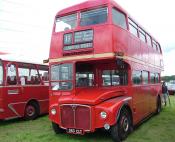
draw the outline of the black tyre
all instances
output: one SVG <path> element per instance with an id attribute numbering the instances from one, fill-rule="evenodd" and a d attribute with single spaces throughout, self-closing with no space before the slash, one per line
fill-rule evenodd
<path id="1" fill-rule="evenodd" d="M 58 134 L 66 132 L 65 131 L 65 130 L 59 127 L 59 125 L 53 122 L 52 123 L 52 127 L 55 133 Z"/>
<path id="2" fill-rule="evenodd" d="M 157 98 L 157 103 L 156 114 L 159 114 L 161 112 L 162 106 L 160 97 Z"/>
<path id="3" fill-rule="evenodd" d="M 131 131 L 132 129 L 131 117 L 128 111 L 129 110 L 123 109 L 122 109 L 118 120 L 116 124 L 115 125 L 111 127 L 111 135 L 114 142 L 120 142 L 125 139 L 126 139 L 126 138 Z"/>
<path id="4" fill-rule="evenodd" d="M 39 107 L 37 103 L 35 102 L 31 102 L 27 104 L 25 110 L 24 118 L 27 120 L 33 120 L 37 118 L 39 114 Z"/>

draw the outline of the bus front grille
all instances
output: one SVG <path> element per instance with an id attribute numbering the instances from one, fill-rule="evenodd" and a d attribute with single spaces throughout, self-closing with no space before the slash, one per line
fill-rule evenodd
<path id="1" fill-rule="evenodd" d="M 88 131 L 86 130 L 90 130 L 91 122 L 90 123 L 91 115 L 91 110 L 89 106 L 81 105 L 62 105 L 60 106 L 61 114 L 61 126 L 65 128 L 71 128 L 82 129 Z"/>

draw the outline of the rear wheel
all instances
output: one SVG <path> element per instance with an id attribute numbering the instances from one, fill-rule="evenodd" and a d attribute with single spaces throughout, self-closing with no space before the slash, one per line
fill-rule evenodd
<path id="1" fill-rule="evenodd" d="M 59 127 L 59 125 L 53 122 L 52 123 L 52 127 L 55 133 L 58 134 L 66 132 L 65 131 L 65 130 Z"/>
<path id="2" fill-rule="evenodd" d="M 161 110 L 162 106 L 161 105 L 161 100 L 159 96 L 157 99 L 157 103 L 156 114 L 159 114 Z"/>
<path id="3" fill-rule="evenodd" d="M 132 126 L 131 123 L 131 117 L 128 111 L 129 110 L 123 109 L 122 109 L 118 120 L 116 124 L 115 125 L 111 127 L 111 135 L 114 142 L 120 142 L 125 139 L 126 139 L 126 138 L 131 131 Z"/>
<path id="4" fill-rule="evenodd" d="M 28 104 L 27 105 L 25 109 L 25 115 L 24 116 L 26 120 L 33 120 L 37 118 L 39 114 L 39 107 L 37 103 L 35 102 L 31 102 Z"/>

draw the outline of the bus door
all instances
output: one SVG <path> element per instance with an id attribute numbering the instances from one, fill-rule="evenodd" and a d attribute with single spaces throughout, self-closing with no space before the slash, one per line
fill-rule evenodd
<path id="1" fill-rule="evenodd" d="M 22 112 L 23 111 L 21 107 L 21 104 L 23 104 L 22 97 L 22 89 L 20 85 L 18 84 L 18 80 L 16 64 L 14 63 L 9 63 L 11 64 L 7 64 L 6 73 L 6 82 L 5 93 L 4 97 L 5 95 L 5 101 L 4 99 L 6 106 L 7 111 L 6 114 L 7 114 L 6 118 L 16 117 L 20 117 L 20 112 Z"/>

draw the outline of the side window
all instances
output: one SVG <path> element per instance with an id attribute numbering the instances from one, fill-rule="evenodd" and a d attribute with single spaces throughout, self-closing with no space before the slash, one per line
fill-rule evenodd
<path id="1" fill-rule="evenodd" d="M 39 70 L 39 72 L 40 76 L 43 81 L 48 81 L 49 79 L 48 71 L 44 70 Z"/>
<path id="2" fill-rule="evenodd" d="M 30 85 L 35 84 L 40 84 L 40 79 L 38 75 L 38 73 L 36 69 L 30 69 L 30 66 L 26 67 L 28 66 L 22 67 L 22 66 L 18 68 L 19 79 L 20 77 L 19 81 L 21 85 L 25 85 L 30 84 Z"/>
<path id="3" fill-rule="evenodd" d="M 155 74 L 154 73 L 150 73 L 150 83 L 153 84 L 155 83 Z"/>
<path id="4" fill-rule="evenodd" d="M 18 67 L 18 72 L 20 80 L 19 80 L 21 85 L 31 84 L 28 82 L 30 82 L 29 71 L 29 70 L 30 69 L 21 67 L 19 69 Z"/>
<path id="5" fill-rule="evenodd" d="M 152 46 L 151 37 L 147 34 L 146 36 L 147 38 L 147 43 L 151 48 Z"/>
<path id="6" fill-rule="evenodd" d="M 3 81 L 3 68 L 1 60 L 0 62 L 0 85 L 2 85 Z"/>
<path id="7" fill-rule="evenodd" d="M 17 84 L 17 80 L 16 67 L 14 64 L 12 64 L 8 66 L 7 73 L 7 85 L 16 85 Z"/>
<path id="8" fill-rule="evenodd" d="M 143 85 L 144 84 L 148 84 L 148 72 L 147 71 L 143 71 L 142 74 Z"/>
<path id="9" fill-rule="evenodd" d="M 124 14 L 117 10 L 113 8 L 112 10 L 112 14 L 113 22 L 114 24 L 119 26 L 125 29 L 127 29 L 126 20 L 126 18 Z"/>
<path id="10" fill-rule="evenodd" d="M 126 71 L 114 70 L 104 70 L 102 74 L 102 79 L 103 81 L 102 85 L 105 86 L 112 86 L 123 85 L 127 85 L 128 81 L 127 71 L 126 73 Z"/>
<path id="11" fill-rule="evenodd" d="M 160 82 L 160 78 L 158 73 L 156 73 L 155 76 L 155 83 L 159 83 Z"/>
<path id="12" fill-rule="evenodd" d="M 133 84 L 137 85 L 141 84 L 142 80 L 142 78 L 141 71 L 133 71 L 132 76 L 132 80 Z"/>
<path id="13" fill-rule="evenodd" d="M 146 43 L 146 36 L 145 32 L 141 29 L 139 29 L 139 36 L 142 41 Z"/>
<path id="14" fill-rule="evenodd" d="M 30 74 L 31 80 L 31 84 L 40 84 L 40 79 L 38 73 L 36 69 L 31 69 Z"/>
<path id="15" fill-rule="evenodd" d="M 130 34 L 131 32 L 134 36 L 138 37 L 138 33 L 137 26 L 138 28 L 137 24 L 135 24 L 132 20 L 128 19 L 129 23 L 129 28 Z"/>

